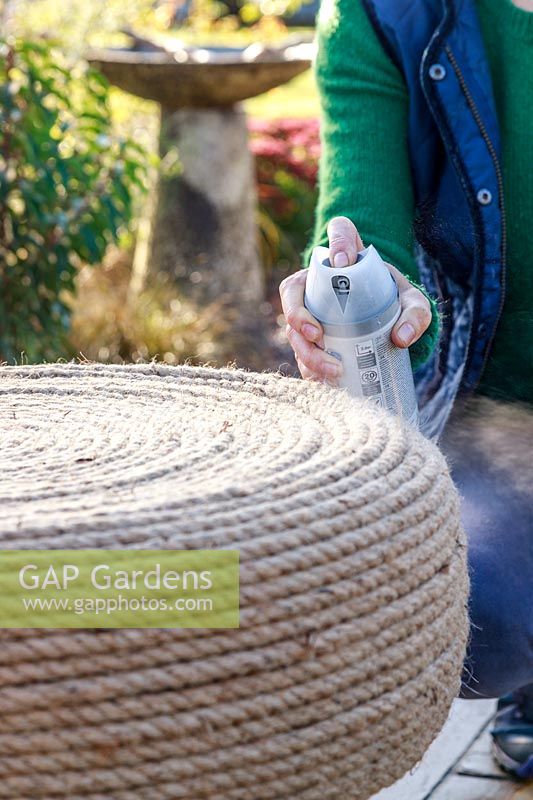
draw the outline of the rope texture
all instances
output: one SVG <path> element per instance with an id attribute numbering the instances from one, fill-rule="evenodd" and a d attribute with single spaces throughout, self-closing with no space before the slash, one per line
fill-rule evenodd
<path id="1" fill-rule="evenodd" d="M 414 767 L 442 726 L 459 685 L 468 627 L 465 540 L 459 523 L 458 498 L 438 448 L 393 417 L 326 387 L 273 375 L 190 367 L 58 365 L 0 368 L 0 547 L 5 548 L 239 548 L 241 556 L 241 627 L 237 630 L 0 630 L 0 799 L 124 800 L 364 800 Z"/>

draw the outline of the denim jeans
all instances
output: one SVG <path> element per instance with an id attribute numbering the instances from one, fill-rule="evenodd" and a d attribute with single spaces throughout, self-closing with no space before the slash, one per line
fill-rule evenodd
<path id="1" fill-rule="evenodd" d="M 533 407 L 516 404 L 505 404 L 481 397 L 458 403 L 440 444 L 451 468 L 453 476 L 462 498 L 462 520 L 467 536 L 471 588 L 470 601 L 471 635 L 463 675 L 462 696 L 466 698 L 498 697 L 520 689 L 533 721 Z"/>

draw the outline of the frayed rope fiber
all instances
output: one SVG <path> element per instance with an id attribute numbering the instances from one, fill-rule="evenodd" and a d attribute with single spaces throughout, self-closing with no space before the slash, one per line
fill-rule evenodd
<path id="1" fill-rule="evenodd" d="M 274 375 L 189 367 L 54 364 L 44 366 L 0 368 L 0 548 L 239 548 L 241 561 L 241 628 L 228 630 L 0 630 L 0 799 L 139 800 L 364 800 L 412 768 L 441 728 L 459 686 L 467 632 L 465 543 L 459 520 L 458 499 L 443 458 L 435 446 L 391 416 L 327 387 Z"/>

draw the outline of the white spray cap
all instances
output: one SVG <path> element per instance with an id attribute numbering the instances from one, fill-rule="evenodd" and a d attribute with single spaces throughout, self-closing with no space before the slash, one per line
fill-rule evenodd
<path id="1" fill-rule="evenodd" d="M 321 322 L 331 325 L 343 325 L 364 322 L 381 314 L 397 300 L 398 292 L 396 284 L 389 270 L 374 247 L 371 245 L 359 253 L 355 264 L 340 269 L 330 266 L 328 247 L 317 247 L 313 249 L 306 281 L 305 298 L 305 305 L 314 317 Z"/>

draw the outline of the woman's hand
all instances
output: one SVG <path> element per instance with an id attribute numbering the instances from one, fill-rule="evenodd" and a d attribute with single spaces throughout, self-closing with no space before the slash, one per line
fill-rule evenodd
<path id="1" fill-rule="evenodd" d="M 321 325 L 304 306 L 304 295 L 307 269 L 303 269 L 286 278 L 281 284 L 279 289 L 283 310 L 287 324 L 286 332 L 290 343 L 294 351 L 297 364 L 301 374 L 304 379 L 335 383 L 342 373 L 342 365 L 337 359 L 324 351 L 323 332 Z M 387 264 L 398 286 L 402 312 L 391 332 L 392 341 L 399 347 L 408 347 L 420 338 L 431 322 L 431 309 L 428 299 L 402 275 L 393 265 Z M 328 231 L 330 259 L 334 267 L 341 268 L 355 263 L 358 253 L 365 247 L 354 224 L 347 217 L 336 217 L 329 222 Z"/>

